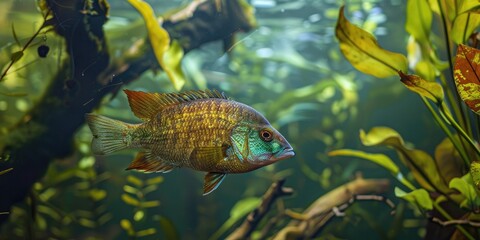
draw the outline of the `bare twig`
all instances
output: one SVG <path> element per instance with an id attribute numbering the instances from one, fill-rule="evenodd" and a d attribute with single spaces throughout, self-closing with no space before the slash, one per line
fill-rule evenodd
<path id="1" fill-rule="evenodd" d="M 480 227 L 480 222 L 477 222 L 464 219 L 458 219 L 446 221 L 444 221 L 438 218 L 434 217 L 431 220 L 436 223 L 440 224 L 442 226 L 457 225 L 469 225 L 475 227 Z"/>
<path id="2" fill-rule="evenodd" d="M 241 225 L 234 232 L 229 235 L 226 239 L 232 240 L 237 239 L 245 239 L 249 237 L 260 221 L 268 212 L 271 206 L 275 201 L 278 197 L 288 196 L 293 194 L 293 189 L 284 187 L 285 179 L 277 181 L 273 183 L 264 195 L 260 206 L 250 213 Z"/>

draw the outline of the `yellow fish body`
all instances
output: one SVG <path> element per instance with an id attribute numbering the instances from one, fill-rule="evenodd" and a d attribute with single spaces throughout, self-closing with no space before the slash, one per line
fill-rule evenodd
<path id="1" fill-rule="evenodd" d="M 133 148 L 142 150 L 127 169 L 134 169 L 147 172 L 168 172 L 175 168 L 187 167 L 200 171 L 207 172 L 204 184 L 204 196 L 216 189 L 228 173 L 242 173 L 254 170 L 263 166 L 294 156 L 293 149 L 285 138 L 258 112 L 247 105 L 230 100 L 217 91 L 189 91 L 181 93 L 149 93 L 125 90 L 131 108 L 134 114 L 145 122 L 138 124 L 130 124 L 93 114 L 87 114 L 86 119 L 93 135 L 92 146 L 92 151 L 99 155 L 109 154 L 122 149 Z"/>

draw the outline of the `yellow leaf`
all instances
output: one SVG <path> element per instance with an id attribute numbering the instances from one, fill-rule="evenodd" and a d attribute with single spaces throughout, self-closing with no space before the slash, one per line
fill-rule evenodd
<path id="1" fill-rule="evenodd" d="M 162 180 L 164 180 L 162 176 L 158 176 L 156 177 L 150 178 L 146 180 L 146 185 L 149 185 L 158 184 L 162 182 L 164 181 Z"/>
<path id="2" fill-rule="evenodd" d="M 101 189 L 91 189 L 89 192 L 91 198 L 95 201 L 99 201 L 103 199 L 107 196 L 107 192 L 105 190 Z"/>
<path id="3" fill-rule="evenodd" d="M 377 164 L 383 167 L 389 171 L 394 175 L 398 174 L 399 173 L 399 169 L 397 165 L 387 156 L 383 154 L 375 154 L 367 153 L 362 151 L 346 149 L 342 149 L 338 150 L 332 151 L 327 154 L 330 156 L 348 156 L 362 158 L 368 160 Z"/>
<path id="4" fill-rule="evenodd" d="M 127 177 L 127 181 L 133 184 L 138 187 L 143 187 L 143 181 L 140 179 L 132 175 L 128 175 Z"/>
<path id="5" fill-rule="evenodd" d="M 463 43 L 465 43 L 473 32 L 480 26 L 480 13 L 474 12 L 466 12 L 457 16 L 454 21 L 453 24 L 451 32 L 452 41 L 458 44 Z"/>
<path id="6" fill-rule="evenodd" d="M 156 207 L 160 205 L 160 201 L 156 200 L 152 200 L 154 201 L 150 201 L 142 202 L 140 205 L 141 207 L 146 208 Z"/>
<path id="7" fill-rule="evenodd" d="M 417 41 L 422 42 L 429 42 L 429 38 L 432 20 L 432 12 L 429 5 L 427 1 L 421 0 L 408 0 L 407 3 L 407 12 L 406 10 L 407 15 L 405 27 L 407 32 L 411 34 Z"/>
<path id="8" fill-rule="evenodd" d="M 124 202 L 130 205 L 135 206 L 139 206 L 140 202 L 136 199 L 127 194 L 122 194 L 122 196 L 121 197 Z"/>
<path id="9" fill-rule="evenodd" d="M 408 67 L 406 58 L 404 55 L 388 51 L 381 48 L 378 44 L 374 36 L 360 28 L 350 23 L 345 17 L 343 12 L 344 8 L 342 5 L 339 12 L 339 16 L 336 27 L 336 36 L 340 43 L 340 48 L 343 54 L 352 65 L 358 70 L 364 73 L 372 75 L 376 77 L 383 78 L 395 75 L 399 71 L 406 72 Z"/>
<path id="10" fill-rule="evenodd" d="M 130 221 L 127 219 L 122 219 L 120 223 L 121 227 L 125 230 L 126 230 L 129 236 L 133 236 L 135 234 L 135 230 L 134 230 L 132 225 Z"/>
<path id="11" fill-rule="evenodd" d="M 444 94 L 442 86 L 436 82 L 431 82 L 427 81 L 416 75 L 411 75 L 405 74 L 399 71 L 399 75 L 401 78 L 401 82 L 410 90 L 417 93 L 422 96 L 430 99 L 437 104 L 442 103 L 444 98 Z"/>
<path id="12" fill-rule="evenodd" d="M 170 37 L 167 31 L 163 28 L 161 26 L 156 18 L 153 10 L 150 5 L 142 0 L 128 0 L 129 3 L 142 15 L 148 32 L 149 39 L 153 49 L 156 58 L 159 64 L 169 77 L 174 87 L 177 91 L 181 89 L 185 83 L 185 79 L 181 70 L 180 65 L 181 58 L 183 57 L 183 49 L 177 44 L 179 46 L 170 46 Z M 167 53 L 167 51 L 173 51 L 174 53 Z M 168 59 L 165 62 L 165 57 Z"/>
<path id="13" fill-rule="evenodd" d="M 401 161 L 409 168 L 417 182 L 428 191 L 437 191 L 446 194 L 451 192 L 451 189 L 449 189 L 446 182 L 440 177 L 438 169 L 435 162 L 432 157 L 425 152 L 420 150 L 410 148 L 405 145 L 403 140 L 399 133 L 392 129 L 387 127 L 374 127 L 367 133 L 361 130 L 360 135 L 361 142 L 366 146 L 374 146 L 383 145 L 393 147 L 397 152 Z"/>
<path id="14" fill-rule="evenodd" d="M 154 228 L 150 228 L 143 230 L 139 231 L 136 233 L 136 237 L 142 237 L 152 235 L 156 233 L 156 229 Z"/>

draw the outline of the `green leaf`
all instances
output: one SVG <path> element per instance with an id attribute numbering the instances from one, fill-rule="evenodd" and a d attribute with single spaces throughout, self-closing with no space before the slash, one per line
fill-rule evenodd
<path id="1" fill-rule="evenodd" d="M 120 223 L 120 226 L 126 231 L 129 236 L 134 236 L 135 234 L 135 230 L 134 230 L 132 225 L 130 221 L 127 219 L 122 219 Z"/>
<path id="2" fill-rule="evenodd" d="M 458 47 L 455 62 L 454 70 L 454 74 L 455 84 L 457 88 L 457 91 L 463 101 L 467 104 L 469 108 L 477 114 L 480 114 L 480 64 L 480 50 L 461 44 Z"/>
<path id="3" fill-rule="evenodd" d="M 78 223 L 83 226 L 88 228 L 92 228 L 92 229 L 96 227 L 96 226 L 95 222 L 89 219 L 84 218 L 80 218 L 79 220 L 78 218 Z"/>
<path id="4" fill-rule="evenodd" d="M 346 149 L 340 149 L 342 150 L 337 150 L 331 151 L 327 154 L 330 156 L 347 156 L 356 157 L 368 160 L 377 164 L 383 167 L 389 171 L 394 175 L 398 174 L 400 171 L 398 166 L 387 156 L 383 154 L 377 154 L 367 153 L 362 151 Z"/>
<path id="5" fill-rule="evenodd" d="M 425 43 L 426 42 L 430 42 L 429 38 L 432 22 L 432 12 L 429 5 L 427 1 L 423 0 L 408 0 L 407 2 L 406 19 L 406 23 L 405 27 L 407 32 L 411 34 L 417 41 Z"/>
<path id="6" fill-rule="evenodd" d="M 132 175 L 128 175 L 127 178 L 127 182 L 129 182 L 133 184 L 138 187 L 143 187 L 143 181 L 140 179 Z"/>
<path id="7" fill-rule="evenodd" d="M 393 147 L 397 152 L 401 161 L 409 168 L 417 182 L 424 188 L 429 191 L 438 191 L 445 194 L 451 192 L 446 183 L 441 179 L 435 162 L 432 157 L 423 151 L 409 148 L 405 146 L 404 142 L 399 133 L 392 129 L 387 127 L 374 127 L 366 134 L 362 129 L 360 132 L 360 139 L 365 146 L 374 146 L 383 145 Z"/>
<path id="8" fill-rule="evenodd" d="M 152 200 L 154 201 L 146 201 L 141 203 L 140 206 L 141 207 L 145 208 L 149 208 L 156 207 L 160 205 L 160 201 L 156 200 Z"/>
<path id="9" fill-rule="evenodd" d="M 2 175 L 9 172 L 13 170 L 13 168 L 10 168 L 0 171 L 0 175 Z"/>
<path id="10" fill-rule="evenodd" d="M 134 206 L 139 206 L 140 202 L 136 199 L 127 194 L 122 194 L 121 198 L 122 198 L 123 201 L 127 204 Z"/>
<path id="11" fill-rule="evenodd" d="M 399 168 L 387 155 L 381 154 L 377 154 L 367 153 L 362 151 L 346 149 L 342 149 L 338 150 L 335 150 L 328 153 L 329 156 L 347 156 L 356 157 L 368 160 L 381 166 L 386 169 L 399 181 L 406 186 L 411 189 L 415 188 L 408 180 L 404 178 L 402 173 L 400 172 Z"/>
<path id="12" fill-rule="evenodd" d="M 478 209 L 480 206 L 480 199 L 475 190 L 473 186 L 472 179 L 469 173 L 467 174 L 461 178 L 455 178 L 450 181 L 449 186 L 451 188 L 458 190 L 465 198 L 465 199 L 460 205 L 461 207 L 466 208 L 471 210 Z"/>
<path id="13" fill-rule="evenodd" d="M 90 197 L 95 201 L 99 201 L 103 199 L 107 196 L 107 192 L 105 190 L 101 189 L 91 189 L 89 192 Z"/>
<path id="14" fill-rule="evenodd" d="M 445 138 L 436 148 L 434 153 L 436 164 L 438 168 L 440 175 L 445 182 L 448 182 L 455 177 L 461 176 L 464 168 L 464 163 L 456 149 L 449 138 Z M 458 136 L 454 136 L 459 142 Z"/>
<path id="15" fill-rule="evenodd" d="M 465 43 L 473 32 L 480 26 L 480 13 L 476 12 L 466 12 L 457 16 L 454 21 L 453 24 L 451 31 L 451 37 L 453 41 L 457 44 Z"/>
<path id="16" fill-rule="evenodd" d="M 432 100 L 437 104 L 442 103 L 444 98 L 444 94 L 442 86 L 436 82 L 431 82 L 427 81 L 416 75 L 407 75 L 400 71 L 398 73 L 401 78 L 401 82 L 410 90 L 422 96 Z"/>
<path id="17" fill-rule="evenodd" d="M 18 51 L 13 53 L 12 53 L 11 57 L 11 61 L 14 63 L 18 61 L 22 58 L 24 54 L 23 51 Z"/>
<path id="18" fill-rule="evenodd" d="M 128 0 L 129 3 L 142 15 L 147 29 L 150 42 L 156 58 L 161 67 L 167 73 L 176 91 L 181 90 L 186 81 L 180 68 L 180 61 L 183 56 L 183 50 L 179 50 L 178 48 L 182 49 L 178 44 L 170 46 L 170 37 L 167 31 L 163 28 L 161 26 L 156 18 L 153 10 L 150 5 L 142 0 Z M 167 51 L 172 51 L 166 55 L 165 55 Z M 167 60 L 165 63 L 165 56 Z"/>
<path id="19" fill-rule="evenodd" d="M 158 177 L 148 178 L 150 179 L 146 180 L 146 184 L 149 185 L 158 184 L 163 182 L 164 180 L 165 179 L 161 176 L 156 176 Z"/>
<path id="20" fill-rule="evenodd" d="M 143 220 L 145 216 L 145 212 L 143 210 L 140 210 L 136 211 L 133 217 L 134 220 L 137 221 L 137 222 L 142 220 L 142 218 Z"/>
<path id="21" fill-rule="evenodd" d="M 139 193 L 141 191 L 129 185 L 124 185 L 123 188 L 124 192 L 130 193 L 135 195 Z"/>
<path id="22" fill-rule="evenodd" d="M 432 210 L 433 208 L 433 202 L 429 195 L 429 193 L 424 189 L 417 189 L 411 192 L 407 193 L 397 187 L 395 187 L 395 194 L 396 196 L 404 199 L 407 201 L 419 206 L 420 207 L 425 210 Z"/>
<path id="23" fill-rule="evenodd" d="M 336 36 L 340 43 L 340 48 L 343 54 L 352 65 L 358 70 L 364 73 L 372 75 L 376 77 L 383 78 L 396 75 L 398 71 L 406 72 L 408 69 L 407 61 L 406 57 L 401 54 L 396 53 L 385 50 L 380 47 L 373 35 L 350 23 L 345 17 L 343 12 L 344 8 L 342 5 L 339 12 L 339 16 L 336 27 Z"/>
<path id="24" fill-rule="evenodd" d="M 224 223 L 214 234 L 210 239 L 219 239 L 223 233 L 230 229 L 233 225 L 247 214 L 252 211 L 260 204 L 261 200 L 260 198 L 256 198 L 252 197 L 250 198 L 246 198 L 238 201 L 233 207 L 230 212 L 230 218 L 226 221 Z"/>
<path id="25" fill-rule="evenodd" d="M 143 237 L 152 235 L 156 233 L 156 229 L 154 228 L 150 228 L 143 230 L 139 231 L 136 233 L 136 237 Z"/>

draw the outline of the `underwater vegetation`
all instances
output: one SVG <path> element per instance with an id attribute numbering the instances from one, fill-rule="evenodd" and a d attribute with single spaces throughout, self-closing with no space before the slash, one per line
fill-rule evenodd
<path id="1" fill-rule="evenodd" d="M 478 239 L 480 226 L 479 99 L 478 34 L 480 2 L 464 0 L 351 1 L 217 0 L 193 1 L 89 0 L 57 1 L 50 0 L 28 1 L 5 0 L 0 3 L 0 233 L 0 239 L 363 239 L 366 235 L 373 239 Z M 132 151 L 121 151 L 113 156 L 98 155 L 85 119 L 87 112 L 137 124 L 139 111 L 130 112 L 127 98 L 121 91 L 126 89 L 135 92 L 150 92 L 192 99 L 181 92 L 200 96 L 199 90 L 216 89 L 235 100 L 258 110 L 295 150 L 295 157 L 242 174 L 233 174 L 215 191 L 203 197 L 202 182 L 204 174 L 184 169 L 166 174 L 124 171 L 135 158 Z M 224 178 L 216 176 L 207 190 L 213 190 Z M 236 157 L 248 157 L 246 143 Z M 269 135 L 252 135 L 269 139 Z"/>

